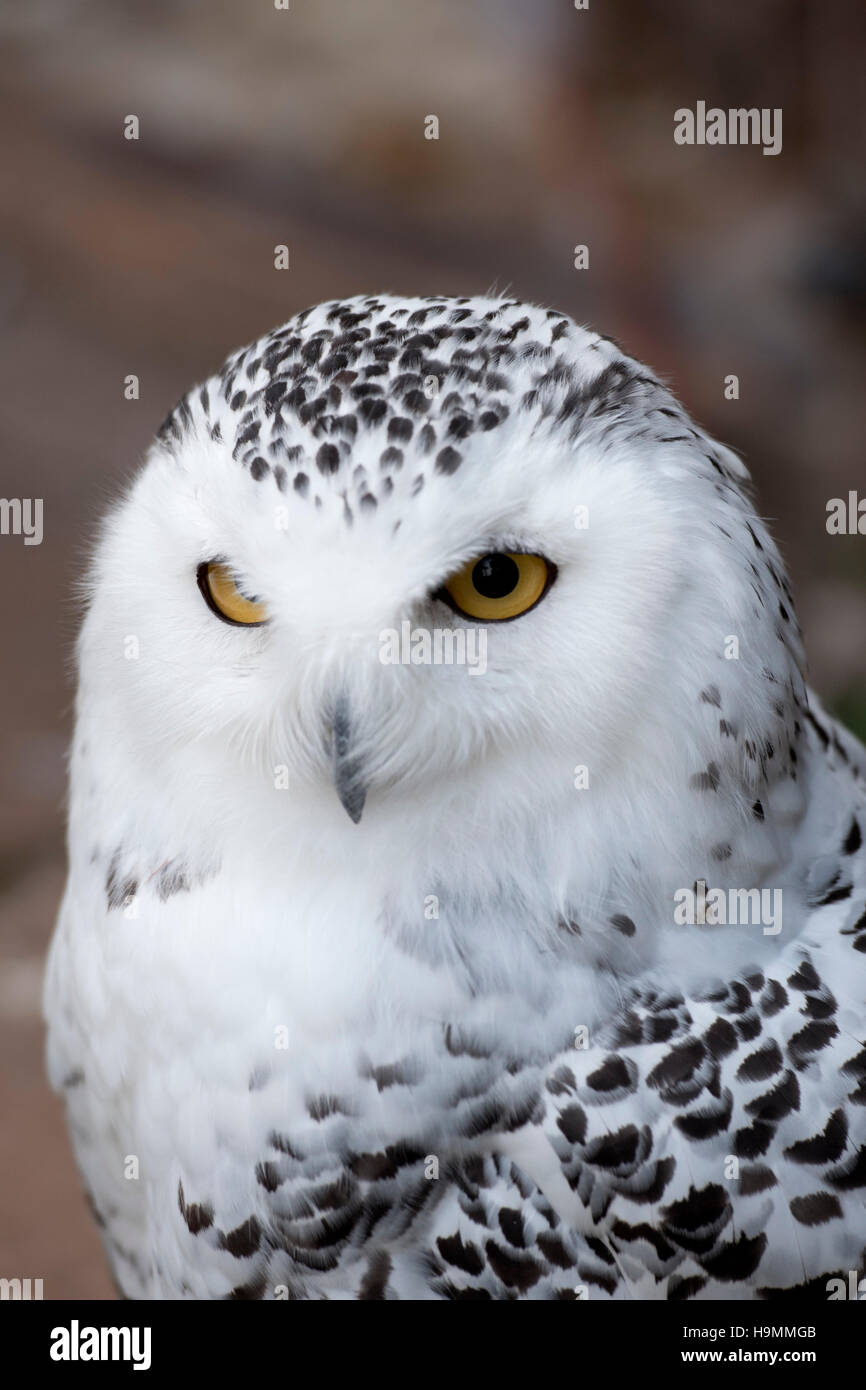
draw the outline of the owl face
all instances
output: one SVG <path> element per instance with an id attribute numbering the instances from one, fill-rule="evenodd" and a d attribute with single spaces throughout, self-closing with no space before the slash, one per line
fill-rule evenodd
<path id="1" fill-rule="evenodd" d="M 209 784 L 245 788 L 235 807 L 270 797 L 282 769 L 293 807 L 315 806 L 364 826 L 379 815 L 410 816 L 429 798 L 483 798 L 491 814 L 538 813 L 573 793 L 576 766 L 598 777 L 625 767 L 665 782 L 681 748 L 702 737 L 690 670 L 720 664 L 725 634 L 743 627 L 751 579 L 733 536 L 751 514 L 738 460 L 699 434 L 664 387 L 611 345 L 558 316 L 508 300 L 403 301 L 380 298 L 323 306 L 230 358 L 222 372 L 186 397 L 167 423 L 131 493 L 111 517 L 97 560 L 85 646 L 152 767 L 187 768 L 187 784 L 201 783 L 205 748 Z M 123 642 L 136 636 L 139 658 L 123 663 Z"/>

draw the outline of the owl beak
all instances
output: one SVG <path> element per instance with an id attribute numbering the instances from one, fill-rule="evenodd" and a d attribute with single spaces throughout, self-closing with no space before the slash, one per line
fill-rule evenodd
<path id="1" fill-rule="evenodd" d="M 362 775 L 360 761 L 352 751 L 352 732 L 348 701 L 342 695 L 335 703 L 330 722 L 330 750 L 333 782 L 340 801 L 353 823 L 358 824 L 361 820 L 367 793 L 367 785 Z"/>

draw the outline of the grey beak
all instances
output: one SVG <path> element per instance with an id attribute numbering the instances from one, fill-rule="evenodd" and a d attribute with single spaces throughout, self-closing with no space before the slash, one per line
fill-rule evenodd
<path id="1" fill-rule="evenodd" d="M 361 820 L 367 793 L 367 785 L 363 777 L 359 759 L 352 752 L 352 729 L 348 701 L 342 696 L 335 702 L 331 722 L 331 754 L 333 782 L 339 799 L 353 823 L 358 824 Z"/>

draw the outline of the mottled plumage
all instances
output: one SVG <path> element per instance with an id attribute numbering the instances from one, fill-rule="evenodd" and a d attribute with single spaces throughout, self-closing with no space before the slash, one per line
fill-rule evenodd
<path id="1" fill-rule="evenodd" d="M 122 1292 L 145 1298 L 738 1298 L 813 1295 L 866 1260 L 866 754 L 807 691 L 791 588 L 737 457 L 705 436 L 651 372 L 562 314 L 503 299 L 381 297 L 322 304 L 238 353 L 172 411 L 132 489 L 108 517 L 89 579 L 71 779 L 69 883 L 51 955 L 46 994 L 51 1079 L 64 1091 L 81 1170 Z M 383 629 L 470 627 L 442 597 L 444 584 L 476 555 L 546 556 L 553 582 L 524 616 L 486 625 L 488 668 L 381 663 Z M 679 924 L 677 898 L 700 884 L 736 903 L 744 889 L 779 893 L 774 920 Z M 246 602 L 265 605 L 262 626 L 231 626 L 201 598 L 202 569 L 228 565 Z"/>

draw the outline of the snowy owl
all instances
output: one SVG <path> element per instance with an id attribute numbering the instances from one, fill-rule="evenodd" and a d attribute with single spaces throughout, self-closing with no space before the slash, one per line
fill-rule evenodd
<path id="1" fill-rule="evenodd" d="M 507 298 L 375 296 L 319 304 L 236 354 L 171 412 L 130 491 L 107 517 L 88 580 L 71 773 L 68 884 L 46 974 L 49 1074 L 65 1098 L 77 1159 L 120 1291 L 147 1299 L 737 1299 L 832 1293 L 831 1280 L 863 1274 L 866 1221 L 866 752 L 808 692 L 791 589 L 738 458 L 695 426 L 666 386 L 614 344 L 557 313 Z"/>

